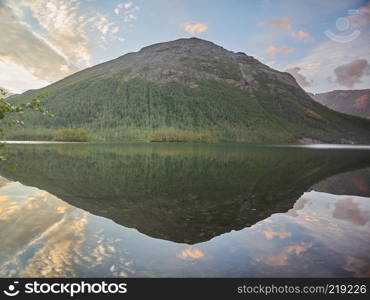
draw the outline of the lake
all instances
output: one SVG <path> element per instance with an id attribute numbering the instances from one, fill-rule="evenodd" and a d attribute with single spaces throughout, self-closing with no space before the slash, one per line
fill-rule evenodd
<path id="1" fill-rule="evenodd" d="M 370 148 L 330 146 L 305 147 L 229 144 L 163 144 L 137 143 L 133 144 L 30 144 L 6 145 L 2 154 L 9 159 L 0 163 L 0 277 L 370 277 Z"/>

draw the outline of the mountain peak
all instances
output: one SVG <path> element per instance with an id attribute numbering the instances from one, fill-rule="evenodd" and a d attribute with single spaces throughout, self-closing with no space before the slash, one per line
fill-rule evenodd
<path id="1" fill-rule="evenodd" d="M 161 49 L 166 49 L 174 46 L 187 48 L 188 47 L 216 47 L 225 50 L 225 49 L 220 46 L 219 46 L 212 42 L 202 39 L 196 37 L 192 37 L 190 38 L 182 38 L 175 40 L 164 42 L 153 44 L 142 48 L 140 51 L 156 50 Z"/>

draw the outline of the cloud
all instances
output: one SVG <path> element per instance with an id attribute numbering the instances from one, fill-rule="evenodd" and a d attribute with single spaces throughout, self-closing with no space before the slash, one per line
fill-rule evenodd
<path id="1" fill-rule="evenodd" d="M 278 47 L 271 45 L 265 49 L 265 52 L 272 56 L 273 56 L 279 53 L 288 54 L 294 51 L 294 48 L 287 46 Z"/>
<path id="2" fill-rule="evenodd" d="M 348 18 L 352 26 L 355 27 L 361 27 L 366 26 L 370 24 L 370 4 L 369 2 L 366 6 L 362 7 L 355 12 L 357 13 L 350 16 L 348 16 Z"/>
<path id="3" fill-rule="evenodd" d="M 119 4 L 118 4 L 114 11 L 117 15 L 123 14 L 123 21 L 126 23 L 128 23 L 137 19 L 137 13 L 140 9 L 140 7 L 138 6 L 134 6 L 133 2 L 124 2 Z"/>
<path id="4" fill-rule="evenodd" d="M 313 37 L 307 32 L 302 30 L 295 31 L 292 26 L 291 21 L 289 18 L 277 18 L 279 19 L 274 19 L 270 20 L 269 24 L 274 27 L 281 30 L 286 33 L 291 37 L 295 39 L 301 40 L 306 43 L 311 43 L 315 41 Z"/>
<path id="5" fill-rule="evenodd" d="M 298 67 L 309 82 L 314 80 L 315 84 L 309 87 L 309 91 L 315 93 L 328 91 L 338 89 L 343 89 L 343 85 L 340 84 L 335 80 L 328 81 L 328 77 L 336 78 L 334 71 L 338 66 L 349 63 L 355 60 L 362 59 L 366 59 L 369 63 L 370 59 L 370 53 L 368 50 L 368 41 L 370 38 L 370 32 L 362 28 L 360 37 L 349 42 L 345 43 L 339 43 L 329 39 L 308 50 L 307 54 L 302 58 L 295 60 L 288 65 L 283 69 L 288 69 Z M 356 84 L 356 88 L 363 89 L 368 88 L 370 84 L 370 76 L 363 76 L 361 79 L 361 83 L 357 82 Z"/>
<path id="6" fill-rule="evenodd" d="M 110 21 L 106 16 L 100 14 L 96 14 L 98 15 L 93 19 L 93 21 L 97 29 L 101 32 L 103 36 L 105 36 L 111 31 L 111 27 L 116 23 Z"/>
<path id="7" fill-rule="evenodd" d="M 131 8 L 133 5 L 133 3 L 131 2 L 125 2 L 118 4 L 118 6 L 116 7 L 123 9 L 121 8 L 127 9 Z"/>
<path id="8" fill-rule="evenodd" d="M 12 6 L 21 10 L 28 9 L 36 20 L 43 30 L 38 33 L 40 38 L 46 42 L 69 61 L 69 63 L 81 67 L 89 66 L 91 55 L 89 49 L 89 38 L 87 34 L 87 26 L 88 22 L 86 16 L 80 13 L 80 1 L 39 0 L 33 1 L 26 1 L 10 2 L 15 4 Z"/>
<path id="9" fill-rule="evenodd" d="M 336 76 L 336 82 L 341 85 L 348 88 L 353 88 L 357 83 L 361 83 L 361 78 L 367 75 L 370 75 L 370 70 L 368 62 L 366 59 L 357 59 L 347 64 L 341 65 L 334 69 L 334 72 Z"/>
<path id="10" fill-rule="evenodd" d="M 301 69 L 302 68 L 296 67 L 292 68 L 290 68 L 285 70 L 285 72 L 287 72 L 291 74 L 296 80 L 298 84 L 302 87 L 310 87 L 313 82 L 313 80 L 309 81 L 305 76 L 300 73 Z"/>
<path id="11" fill-rule="evenodd" d="M 181 24 L 181 28 L 188 33 L 194 35 L 199 34 L 206 31 L 208 28 L 209 27 L 205 24 L 201 23 L 190 22 L 186 22 Z"/>
<path id="12" fill-rule="evenodd" d="M 0 36 L 0 63 L 1 69 L 11 73 L 18 71 L 18 75 L 13 76 L 13 81 L 3 71 L 0 75 L 0 84 L 14 91 L 20 92 L 27 88 L 38 88 L 91 65 L 91 49 L 93 45 L 104 46 L 108 40 L 115 40 L 124 41 L 123 37 L 117 36 L 120 27 L 107 16 L 93 10 L 81 10 L 82 1 L 76 0 L 71 1 L 59 0 L 36 0 L 32 1 L 20 0 L 8 0 L 0 2 L 0 26 L 2 34 Z M 24 76 L 28 80 L 21 80 Z"/>
<path id="13" fill-rule="evenodd" d="M 0 57 L 0 81 L 2 86 L 6 86 L 8 90 L 15 93 L 19 93 L 23 92 L 25 88 L 28 89 L 35 89 L 40 88 L 48 84 L 48 81 L 43 80 L 39 79 L 23 67 L 18 64 L 11 62 L 9 58 L 5 61 L 4 59 L 2 62 Z M 45 58 L 44 61 L 49 61 L 51 58 Z"/>
<path id="14" fill-rule="evenodd" d="M 65 56 L 55 50 L 47 41 L 43 39 L 18 17 L 11 8 L 3 4 L 0 7 L 0 27 L 2 31 L 0 35 L 0 65 L 8 69 L 13 65 L 17 65 L 24 69 L 29 70 L 34 76 L 43 81 L 52 81 L 65 76 L 78 70 L 75 66 L 71 64 Z M 2 74 L 1 77 L 2 79 L 7 74 Z M 14 87 L 8 87 L 14 90 Z"/>

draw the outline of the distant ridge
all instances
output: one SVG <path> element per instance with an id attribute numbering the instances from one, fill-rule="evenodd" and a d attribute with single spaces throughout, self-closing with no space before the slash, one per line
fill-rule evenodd
<path id="1" fill-rule="evenodd" d="M 360 90 L 336 90 L 324 93 L 312 94 L 312 98 L 318 102 L 336 111 L 370 119 L 370 89 L 362 89 Z"/>

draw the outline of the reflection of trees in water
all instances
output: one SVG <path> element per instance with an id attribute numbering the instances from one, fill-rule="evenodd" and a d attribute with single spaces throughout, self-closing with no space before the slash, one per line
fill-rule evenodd
<path id="1" fill-rule="evenodd" d="M 220 145 L 166 145 L 148 144 L 128 145 L 48 145 L 7 147 L 7 155 L 14 158 L 0 166 L 0 173 L 9 179 L 18 180 L 25 184 L 46 190 L 73 205 L 89 211 L 95 214 L 107 217 L 127 227 L 133 227 L 150 236 L 178 242 L 194 243 L 207 240 L 224 232 L 241 229 L 269 216 L 273 213 L 287 211 L 302 194 L 313 185 L 335 174 L 370 165 L 370 158 L 367 151 L 348 151 L 293 149 Z"/>

